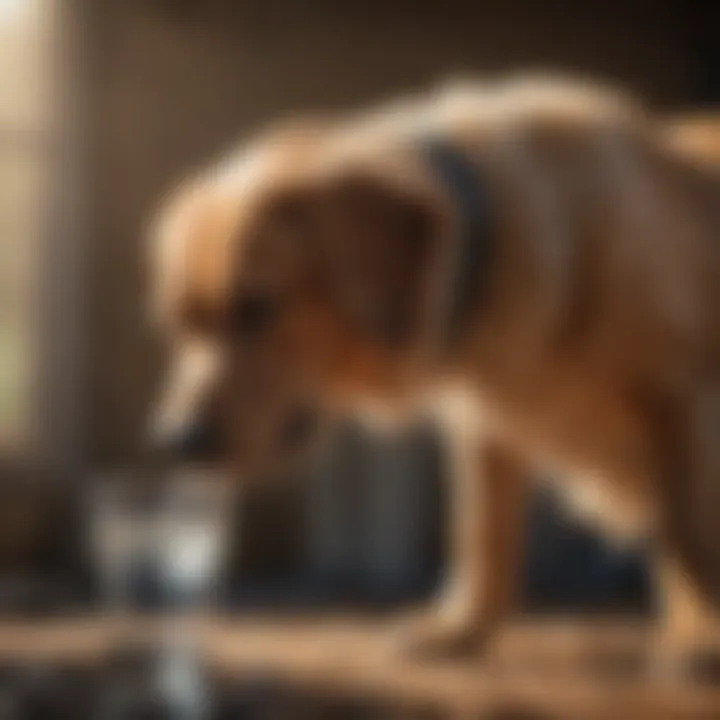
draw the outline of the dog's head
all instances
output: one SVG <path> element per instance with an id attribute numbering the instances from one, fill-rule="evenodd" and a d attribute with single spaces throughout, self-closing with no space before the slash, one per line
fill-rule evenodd
<path id="1" fill-rule="evenodd" d="M 191 458 L 228 460 L 237 470 L 266 470 L 311 445 L 326 418 L 371 400 L 397 405 L 412 380 L 414 351 L 423 325 L 424 297 L 441 214 L 420 187 L 393 177 L 379 167 L 348 162 L 319 162 L 328 156 L 322 146 L 323 133 L 293 133 L 268 138 L 223 165 L 189 182 L 164 207 L 153 231 L 154 311 L 169 342 L 170 368 L 154 426 L 157 441 Z"/>

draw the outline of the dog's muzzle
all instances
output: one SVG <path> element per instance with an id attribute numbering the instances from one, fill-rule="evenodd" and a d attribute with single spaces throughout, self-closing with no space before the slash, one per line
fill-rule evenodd
<path id="1" fill-rule="evenodd" d="M 217 386 L 221 359 L 217 349 L 210 345 L 198 343 L 185 347 L 175 356 L 157 412 L 152 420 L 150 430 L 150 444 L 153 452 L 177 461 L 192 462 L 204 462 L 217 459 L 220 452 L 220 436 L 219 429 L 210 411 Z"/>
<path id="2" fill-rule="evenodd" d="M 160 444 L 156 449 L 164 454 L 181 461 L 194 462 L 202 462 L 214 460 L 218 457 L 220 448 L 218 434 L 211 422 L 204 418 L 198 417 L 185 424 L 163 438 L 158 438 Z"/>

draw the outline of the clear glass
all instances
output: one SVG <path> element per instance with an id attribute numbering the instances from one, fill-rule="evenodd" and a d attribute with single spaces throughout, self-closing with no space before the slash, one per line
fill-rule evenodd
<path id="1" fill-rule="evenodd" d="M 103 608 L 116 618 L 128 619 L 150 606 L 158 623 L 159 633 L 153 636 L 154 686 L 163 703 L 172 709 L 174 716 L 196 720 L 204 718 L 208 709 L 208 695 L 199 654 L 198 615 L 216 605 L 226 560 L 234 498 L 224 485 L 200 473 L 178 472 L 154 485 L 118 475 L 100 480 L 91 491 L 89 509 L 89 533 Z"/>

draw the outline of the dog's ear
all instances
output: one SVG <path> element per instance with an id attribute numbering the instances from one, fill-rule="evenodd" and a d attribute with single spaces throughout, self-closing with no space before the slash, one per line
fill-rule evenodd
<path id="1" fill-rule="evenodd" d="M 272 238 L 273 263 L 306 268 L 312 275 L 314 284 L 326 294 L 343 321 L 364 335 L 371 342 L 395 349 L 405 346 L 418 336 L 426 317 L 427 288 L 441 225 L 441 214 L 426 195 L 375 175 L 357 173 L 322 180 L 307 187 L 295 187 L 274 197 L 264 217 L 267 236 Z"/>
<path id="2" fill-rule="evenodd" d="M 314 241 L 319 244 L 317 256 L 323 278 L 335 304 L 348 321 L 372 342 L 398 349 L 416 338 L 423 322 L 425 298 L 433 252 L 439 232 L 439 218 L 434 206 L 426 198 L 376 177 L 352 176 L 334 179 L 319 191 Z"/>

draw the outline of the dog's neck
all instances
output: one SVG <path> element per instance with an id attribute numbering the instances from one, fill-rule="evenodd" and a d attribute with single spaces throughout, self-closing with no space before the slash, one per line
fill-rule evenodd
<path id="1" fill-rule="evenodd" d="M 436 136 L 429 136 L 421 139 L 419 143 L 421 153 L 432 174 L 447 195 L 453 215 L 453 229 L 445 264 L 440 274 L 434 311 L 437 324 L 437 337 L 432 339 L 436 346 L 435 351 L 443 355 L 453 350 L 464 335 L 479 297 L 486 287 L 493 255 L 490 200 L 476 168 L 449 140 Z"/>

